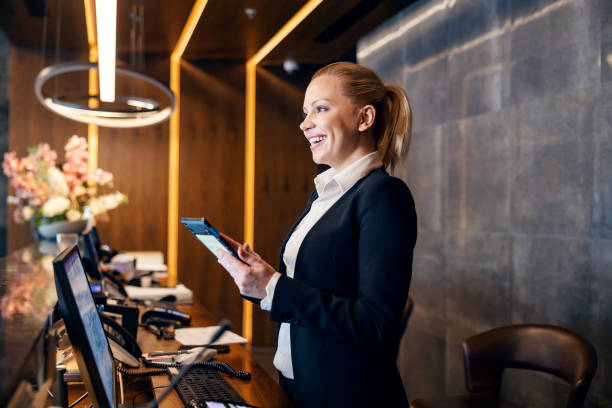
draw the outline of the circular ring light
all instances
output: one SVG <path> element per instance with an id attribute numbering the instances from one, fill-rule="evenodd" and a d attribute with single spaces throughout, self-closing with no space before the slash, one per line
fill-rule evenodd
<path id="1" fill-rule="evenodd" d="M 168 119 L 174 110 L 175 106 L 175 99 L 172 91 L 159 81 L 142 74 L 122 68 L 117 67 L 116 72 L 129 77 L 142 80 L 162 91 L 168 97 L 170 104 L 162 109 L 158 102 L 145 98 L 133 96 L 125 97 L 117 97 L 117 101 L 126 105 L 126 109 L 119 110 L 115 109 L 111 110 L 100 109 L 44 96 L 42 90 L 43 86 L 49 79 L 62 74 L 93 69 L 97 69 L 97 64 L 88 62 L 67 62 L 46 67 L 40 71 L 35 82 L 35 93 L 41 104 L 51 111 L 65 117 L 79 122 L 109 127 L 124 128 L 142 127 L 152 125 Z"/>

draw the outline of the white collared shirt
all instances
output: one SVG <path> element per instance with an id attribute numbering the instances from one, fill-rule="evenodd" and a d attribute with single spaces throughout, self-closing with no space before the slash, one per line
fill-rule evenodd
<path id="1" fill-rule="evenodd" d="M 303 240 L 310 230 L 338 199 L 358 181 L 373 170 L 383 165 L 378 152 L 372 152 L 357 160 L 344 169 L 338 172 L 333 167 L 315 177 L 314 182 L 319 197 L 313 202 L 309 211 L 300 222 L 288 240 L 283 255 L 283 261 L 286 266 L 286 273 L 289 278 L 293 278 L 298 252 Z M 287 379 L 294 379 L 293 367 L 291 358 L 290 329 L 289 323 L 282 323 L 279 331 L 277 349 L 274 359 L 274 365 Z M 263 310 L 271 311 L 275 288 L 281 274 L 276 272 L 270 280 L 266 287 L 266 297 L 261 301 L 260 306 Z"/>

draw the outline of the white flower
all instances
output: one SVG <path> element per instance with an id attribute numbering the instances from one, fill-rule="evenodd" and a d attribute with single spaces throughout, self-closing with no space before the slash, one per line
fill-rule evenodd
<path id="1" fill-rule="evenodd" d="M 42 213 L 44 217 L 50 218 L 63 213 L 70 207 L 70 200 L 64 197 L 53 197 L 45 202 L 42 207 Z"/>
<path id="2" fill-rule="evenodd" d="M 119 192 L 109 194 L 100 196 L 96 198 L 93 198 L 88 201 L 88 205 L 90 213 L 94 216 L 105 212 L 113 209 L 125 202 L 127 202 L 127 196 Z"/>
<path id="3" fill-rule="evenodd" d="M 73 195 L 77 197 L 87 194 L 88 191 L 89 190 L 84 187 L 80 185 L 78 185 L 73 188 Z"/>
<path id="4" fill-rule="evenodd" d="M 79 220 L 81 217 L 81 212 L 75 209 L 71 209 L 66 212 L 66 217 L 68 221 L 72 221 Z"/>
<path id="5" fill-rule="evenodd" d="M 24 206 L 22 209 L 22 215 L 24 220 L 27 221 L 31 219 L 34 214 L 34 210 L 29 206 Z"/>
<path id="6" fill-rule="evenodd" d="M 59 169 L 55 167 L 50 167 L 47 172 L 47 179 L 49 186 L 52 191 L 58 195 L 66 197 L 69 193 L 69 188 L 64 177 L 64 174 Z"/>

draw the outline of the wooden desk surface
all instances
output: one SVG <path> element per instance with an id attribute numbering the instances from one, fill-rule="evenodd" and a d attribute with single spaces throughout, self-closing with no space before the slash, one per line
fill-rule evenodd
<path id="1" fill-rule="evenodd" d="M 251 380 L 246 381 L 224 375 L 227 380 L 238 392 L 248 404 L 261 408 L 270 408 L 293 407 L 280 387 L 254 359 L 248 351 L 249 345 L 231 344 L 229 354 L 218 354 L 214 360 L 225 362 L 235 369 L 247 371 L 252 374 Z M 158 340 L 155 336 L 144 329 L 139 328 L 139 341 L 143 352 L 160 350 L 165 351 L 177 350 L 181 344 L 174 340 Z M 217 325 L 218 321 L 198 303 L 191 306 L 178 306 L 179 310 L 192 314 L 192 327 Z M 176 393 L 172 392 L 160 406 L 170 408 L 183 406 L 182 402 Z M 167 385 L 169 381 L 167 376 L 156 376 L 151 378 L 153 387 Z M 156 398 L 162 393 L 164 388 L 154 390 Z"/>

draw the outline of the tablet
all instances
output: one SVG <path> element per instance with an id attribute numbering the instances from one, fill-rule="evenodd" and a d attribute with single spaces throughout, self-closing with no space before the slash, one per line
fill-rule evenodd
<path id="1" fill-rule="evenodd" d="M 217 251 L 221 250 L 232 255 L 238 259 L 240 259 L 237 254 L 231 246 L 209 222 L 204 218 L 181 218 L 181 222 L 218 258 Z"/>

